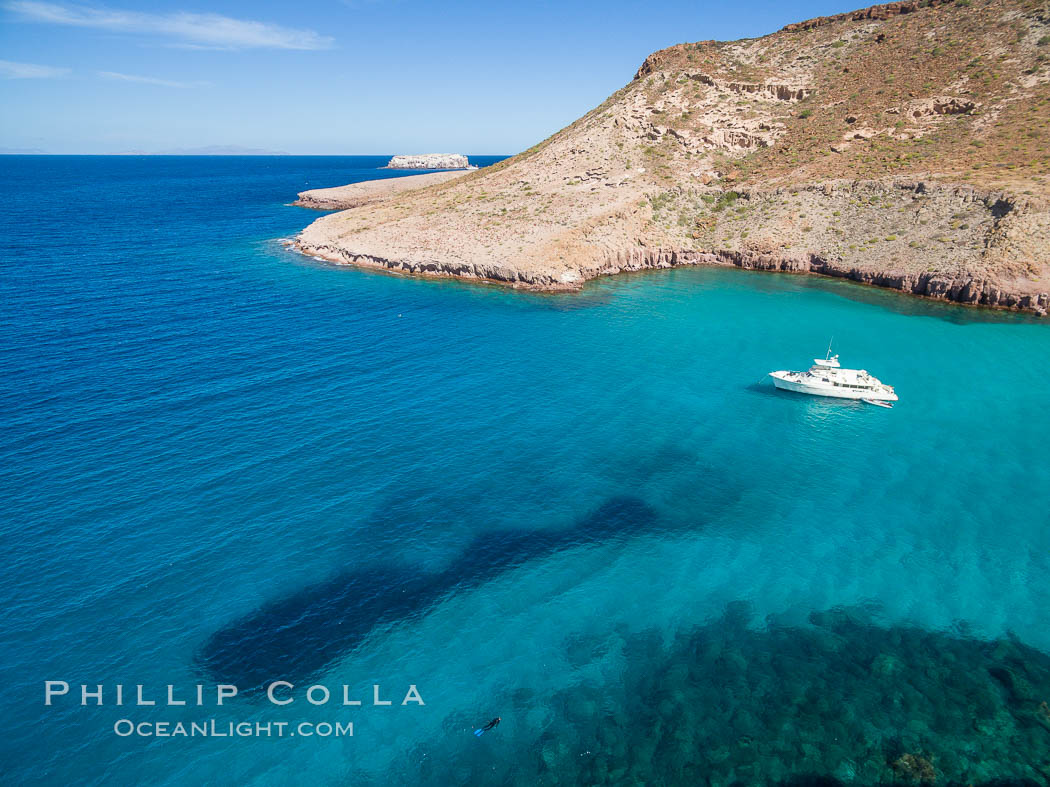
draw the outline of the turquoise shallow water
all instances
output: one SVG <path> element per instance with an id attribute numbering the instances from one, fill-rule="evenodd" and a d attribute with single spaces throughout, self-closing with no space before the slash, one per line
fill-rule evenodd
<path id="1" fill-rule="evenodd" d="M 1044 321 L 928 303 L 841 282 L 717 269 L 684 269 L 602 280 L 571 296 L 542 296 L 453 282 L 415 280 L 326 266 L 290 253 L 278 243 L 317 215 L 285 204 L 298 190 L 371 177 L 379 161 L 359 158 L 131 159 L 4 157 L 0 302 L 0 493 L 4 502 L 0 676 L 5 686 L 4 774 L 14 783 L 463 784 L 612 783 L 714 784 L 891 783 L 928 761 L 943 785 L 1008 778 L 1050 782 L 1050 680 L 1050 418 L 1046 413 L 1050 326 Z M 893 411 L 778 393 L 762 378 L 772 368 L 803 368 L 833 337 L 844 364 L 862 366 L 896 387 L 902 401 Z M 243 695 L 221 708 L 43 706 L 43 681 L 152 687 L 239 684 Z M 119 738 L 111 726 L 118 720 L 355 721 L 353 738 Z M 416 683 L 425 707 L 311 707 L 299 691 L 314 682 L 369 699 L 374 682 L 397 701 Z M 278 677 L 296 684 L 296 703 L 276 708 L 249 688 Z M 504 723 L 479 741 L 469 730 L 497 714 Z"/>

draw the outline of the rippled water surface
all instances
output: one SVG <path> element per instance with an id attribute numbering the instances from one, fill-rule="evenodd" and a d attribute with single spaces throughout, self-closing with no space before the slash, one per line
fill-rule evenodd
<path id="1" fill-rule="evenodd" d="M 921 301 L 835 281 L 715 269 L 684 269 L 601 280 L 575 295 L 544 296 L 448 281 L 423 281 L 328 266 L 290 253 L 279 243 L 318 215 L 286 205 L 299 190 L 376 177 L 379 158 L 118 158 L 0 157 L 0 231 L 0 519 L 4 782 L 30 784 L 854 784 L 911 783 L 932 772 L 940 783 L 1050 783 L 1050 417 L 1047 413 L 1050 323 Z M 832 337 L 845 365 L 862 366 L 896 387 L 902 399 L 893 411 L 775 392 L 762 378 L 770 369 L 804 368 Z M 354 721 L 354 738 L 119 738 L 112 725 L 123 717 L 137 721 Z M 112 705 L 116 683 L 191 696 L 196 684 L 236 683 L 243 693 L 222 707 L 144 707 Z M 106 686 L 103 707 L 42 703 L 46 679 Z M 293 705 L 274 707 L 254 688 L 279 678 L 295 684 Z M 303 693 L 314 682 L 331 687 L 334 701 L 314 708 Z M 504 722 L 479 740 L 470 730 L 497 714 Z M 414 683 L 427 705 L 397 704 Z M 394 706 L 371 706 L 373 683 Z M 365 705 L 342 707 L 342 684 Z"/>

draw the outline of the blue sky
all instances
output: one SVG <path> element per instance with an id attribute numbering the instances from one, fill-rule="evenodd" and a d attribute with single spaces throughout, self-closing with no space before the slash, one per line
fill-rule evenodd
<path id="1" fill-rule="evenodd" d="M 619 2 L 437 3 L 408 0 L 304 0 L 294 3 L 180 1 L 83 3 L 0 0 L 0 149 L 39 149 L 54 153 L 100 153 L 232 145 L 308 154 L 424 152 L 507 153 L 518 152 L 563 127 L 627 82 L 648 53 L 678 42 L 759 36 L 796 20 L 858 8 L 860 2 L 741 0 L 737 2 Z"/>

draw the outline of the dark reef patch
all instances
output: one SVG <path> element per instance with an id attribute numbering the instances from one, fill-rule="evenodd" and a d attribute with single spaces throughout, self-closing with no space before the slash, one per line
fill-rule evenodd
<path id="1" fill-rule="evenodd" d="M 406 758 L 405 772 L 397 775 L 405 783 L 486 785 L 490 784 L 685 785 L 701 787 L 855 787 L 930 784 L 953 787 L 1036 787 L 1050 782 L 1050 656 L 1010 638 L 989 641 L 916 627 L 876 625 L 867 610 L 834 610 L 814 614 L 804 626 L 751 625 L 748 606 L 737 601 L 721 619 L 680 635 L 668 645 L 659 634 L 608 637 L 624 654 L 623 678 L 608 685 L 583 684 L 548 696 L 507 696 L 515 738 L 499 741 L 500 767 L 493 771 L 493 755 L 450 738 L 448 752 Z M 577 639 L 565 643 L 577 662 L 587 656 Z M 526 726 L 527 718 L 546 719 L 540 730 Z M 550 713 L 534 713 L 540 704 Z"/>
<path id="2" fill-rule="evenodd" d="M 441 572 L 427 574 L 405 565 L 385 565 L 345 572 L 272 602 L 214 633 L 203 645 L 197 660 L 214 681 L 232 683 L 248 694 L 277 679 L 298 682 L 316 677 L 331 663 L 359 646 L 373 629 L 384 624 L 407 621 L 424 614 L 447 595 L 476 587 L 515 567 L 560 550 L 636 535 L 652 530 L 656 521 L 655 511 L 640 499 L 625 496 L 611 499 L 570 528 L 492 531 L 478 535 L 454 561 Z"/>

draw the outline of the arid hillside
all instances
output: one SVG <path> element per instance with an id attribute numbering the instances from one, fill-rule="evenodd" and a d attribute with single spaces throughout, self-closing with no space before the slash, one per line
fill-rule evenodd
<path id="1" fill-rule="evenodd" d="M 901 2 L 795 24 L 764 38 L 682 44 L 649 55 L 632 81 L 586 115 L 533 148 L 494 166 L 428 187 L 401 191 L 316 221 L 297 240 L 302 251 L 336 261 L 406 272 L 471 277 L 542 289 L 571 289 L 596 276 L 649 267 L 709 263 L 837 275 L 928 296 L 1046 313 L 1050 299 L 1050 3 L 1024 0 L 956 0 L 952 2 Z"/>

